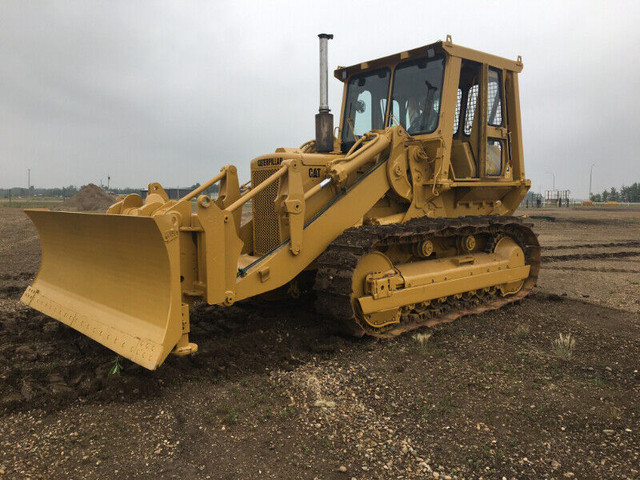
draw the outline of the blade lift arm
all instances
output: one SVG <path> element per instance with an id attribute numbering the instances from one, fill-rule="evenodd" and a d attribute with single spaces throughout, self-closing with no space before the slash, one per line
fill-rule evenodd
<path id="1" fill-rule="evenodd" d="M 178 287 L 172 291 L 167 305 L 172 305 L 165 328 L 176 332 L 176 336 L 166 336 L 162 343 L 162 351 L 183 355 L 197 351 L 197 346 L 189 341 L 189 305 L 198 297 L 209 303 L 225 305 L 272 290 L 289 282 L 312 263 L 343 230 L 362 222 L 363 215 L 391 189 L 386 165 L 393 154 L 398 126 L 382 132 L 371 132 L 362 138 L 360 144 L 345 156 L 326 162 L 326 178 L 305 191 L 304 187 L 306 154 L 292 152 L 282 161 L 281 168 L 259 184 L 241 192 L 236 168 L 230 165 L 223 167 L 217 175 L 179 200 L 170 200 L 162 187 L 156 183 L 150 184 L 146 200 L 135 194 L 122 198 L 107 211 L 109 217 L 152 217 L 165 244 L 172 267 L 170 278 Z M 261 257 L 254 257 L 251 263 L 239 269 L 244 244 L 241 234 L 241 208 L 275 182 L 279 182 L 278 195 L 282 200 L 277 206 L 285 220 L 288 236 L 280 245 Z M 329 200 L 319 208 L 317 199 L 311 211 L 310 200 L 322 191 Z M 214 200 L 203 192 L 219 183 L 219 196 Z M 164 360 L 164 355 L 159 355 L 157 361 L 148 363 L 147 368 L 154 368 Z"/>

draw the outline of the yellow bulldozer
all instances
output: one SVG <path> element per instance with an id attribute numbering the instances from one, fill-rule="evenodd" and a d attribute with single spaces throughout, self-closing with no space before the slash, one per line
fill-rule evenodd
<path id="1" fill-rule="evenodd" d="M 320 34 L 320 108 L 316 118 L 316 138 L 298 148 L 281 148 L 251 161 L 251 181 L 241 188 L 235 166 L 224 166 L 217 175 L 179 200 L 170 200 L 160 184 L 151 182 L 145 199 L 135 193 L 119 199 L 105 214 L 56 212 L 36 209 L 26 211 L 38 230 L 42 247 L 42 263 L 37 277 L 21 298 L 23 303 L 66 324 L 147 369 L 156 369 L 170 353 L 185 355 L 198 350 L 189 340 L 189 307 L 196 302 L 228 306 L 239 301 L 281 290 L 297 296 L 311 282 L 319 320 L 332 322 L 353 334 L 385 337 L 495 308 L 525 297 L 536 281 L 541 251 L 534 232 L 513 214 L 531 185 L 524 172 L 518 80 L 523 64 L 453 44 L 451 39 L 335 70 L 335 77 L 345 85 L 339 126 L 335 130 L 328 104 L 327 44 L 332 35 Z M 219 190 L 214 199 L 203 193 L 215 185 Z"/>

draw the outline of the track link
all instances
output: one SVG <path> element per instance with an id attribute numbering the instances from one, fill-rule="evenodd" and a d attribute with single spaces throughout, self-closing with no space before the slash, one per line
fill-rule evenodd
<path id="1" fill-rule="evenodd" d="M 540 265 L 540 248 L 536 237 L 529 226 L 516 217 L 492 216 L 429 219 L 425 218 L 415 219 L 402 224 L 382 225 L 365 225 L 348 229 L 332 243 L 318 260 L 318 269 L 315 286 L 317 296 L 316 305 L 317 311 L 327 313 L 334 321 L 338 329 L 359 336 L 367 334 L 379 337 L 390 337 L 412 329 L 452 321 L 461 316 L 499 308 L 507 303 L 513 302 L 526 296 L 535 285 Z M 468 235 L 487 235 L 495 239 L 506 234 L 514 239 L 524 251 L 526 263 L 531 266 L 531 271 L 521 290 L 513 295 L 502 297 L 492 289 L 471 295 L 447 297 L 438 302 L 431 302 L 403 307 L 399 323 L 379 328 L 373 327 L 360 319 L 354 310 L 352 300 L 352 282 L 354 271 L 359 262 L 366 254 L 399 245 L 418 244 L 433 237 L 463 237 Z"/>

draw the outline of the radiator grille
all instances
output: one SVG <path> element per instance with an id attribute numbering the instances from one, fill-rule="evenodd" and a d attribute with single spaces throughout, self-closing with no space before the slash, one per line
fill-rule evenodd
<path id="1" fill-rule="evenodd" d="M 275 209 L 274 201 L 278 192 L 280 180 L 276 180 L 263 191 L 254 197 L 253 202 L 254 236 L 254 255 L 261 255 L 266 253 L 276 246 L 280 244 L 279 223 L 278 215 Z M 273 174 L 278 171 L 278 167 L 273 169 L 253 170 L 252 175 L 252 185 L 254 188 Z"/>

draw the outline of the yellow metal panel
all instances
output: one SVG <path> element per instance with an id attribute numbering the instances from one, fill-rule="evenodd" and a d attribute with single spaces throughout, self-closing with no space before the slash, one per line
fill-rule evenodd
<path id="1" fill-rule="evenodd" d="M 481 288 L 523 280 L 529 277 L 530 265 L 509 269 L 442 281 L 437 283 L 402 289 L 395 291 L 392 296 L 376 299 L 371 296 L 361 297 L 358 301 L 364 314 L 374 313 L 413 303 L 422 302 Z"/>
<path id="2" fill-rule="evenodd" d="M 512 71 L 517 73 L 521 72 L 523 68 L 523 64 L 519 56 L 517 61 L 515 61 L 469 48 L 458 45 L 451 45 L 443 44 L 442 47 L 445 51 L 454 56 L 471 60 L 480 63 L 484 63 L 502 69 Z"/>
<path id="3" fill-rule="evenodd" d="M 35 281 L 22 297 L 24 303 L 72 327 L 125 357 L 149 369 L 159 366 L 180 339 L 182 328 L 180 278 L 180 253 L 177 228 L 171 216 L 147 217 L 40 211 L 26 211 L 38 230 L 42 247 L 42 265 Z"/>
<path id="4" fill-rule="evenodd" d="M 517 74 L 508 71 L 505 76 L 505 84 L 507 112 L 507 123 L 510 133 L 513 174 L 514 180 L 524 180 L 525 176 L 522 135 L 522 124 L 520 108 L 518 79 Z"/>
<path id="5" fill-rule="evenodd" d="M 362 214 L 370 209 L 380 197 L 388 191 L 389 185 L 385 166 L 376 169 L 331 206 L 314 221 L 307 225 L 303 232 L 303 249 L 299 255 L 293 255 L 286 244 L 250 268 L 245 277 L 240 277 L 236 286 L 236 300 L 251 297 L 279 287 L 292 279 L 318 257 L 337 236 L 341 234 L 344 230 L 353 226 L 362 218 Z M 263 281 L 260 277 L 259 271 L 265 267 L 269 267 L 270 273 L 267 281 Z"/>
<path id="6" fill-rule="evenodd" d="M 393 66 L 403 61 L 410 59 L 426 57 L 429 49 L 434 49 L 438 52 L 443 50 L 452 56 L 471 60 L 480 63 L 485 63 L 498 68 L 511 71 L 518 73 L 522 71 L 523 65 L 520 57 L 515 61 L 487 53 L 453 44 L 440 41 L 431 44 L 365 62 L 366 68 L 371 70 L 387 66 Z M 361 72 L 363 63 L 359 63 L 348 67 L 338 67 L 334 72 L 334 77 L 344 82 L 352 74 Z M 342 78 L 345 71 L 346 73 L 346 78 Z"/>

